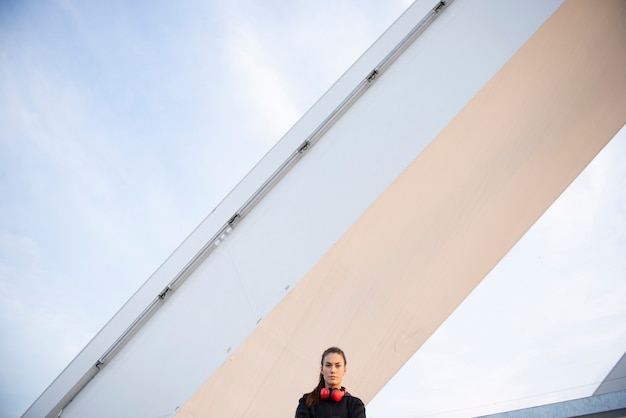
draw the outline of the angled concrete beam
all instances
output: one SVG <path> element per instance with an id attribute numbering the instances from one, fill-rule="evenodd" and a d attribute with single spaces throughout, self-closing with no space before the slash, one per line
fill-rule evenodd
<path id="1" fill-rule="evenodd" d="M 569 0 L 550 18 L 321 259 L 249 337 L 178 412 L 180 418 L 209 416 L 263 417 L 292 416 L 298 396 L 315 385 L 318 356 L 327 345 L 343 346 L 348 355 L 347 387 L 368 402 L 406 362 L 565 189 L 626 122 L 626 2 L 617 0 L 600 2 Z"/>

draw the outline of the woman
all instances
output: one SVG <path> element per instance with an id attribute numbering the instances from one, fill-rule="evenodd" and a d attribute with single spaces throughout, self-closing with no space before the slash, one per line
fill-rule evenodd
<path id="1" fill-rule="evenodd" d="M 330 347 L 322 354 L 319 382 L 316 388 L 312 391 L 302 396 L 300 400 L 296 411 L 295 418 L 366 418 L 364 403 L 360 399 L 349 394 L 342 385 L 342 381 L 346 371 L 346 358 L 344 352 L 340 349 L 336 347 Z"/>

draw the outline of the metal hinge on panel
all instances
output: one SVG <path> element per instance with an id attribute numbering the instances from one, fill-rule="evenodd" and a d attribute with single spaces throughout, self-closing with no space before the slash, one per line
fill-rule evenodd
<path id="1" fill-rule="evenodd" d="M 241 219 L 241 215 L 240 212 L 236 212 L 227 222 L 227 223 L 231 228 Z"/>
<path id="2" fill-rule="evenodd" d="M 302 153 L 310 148 L 311 142 L 310 140 L 305 140 L 300 146 L 297 150 L 298 153 Z"/>
<path id="3" fill-rule="evenodd" d="M 370 83 L 374 81 L 377 77 L 379 73 L 378 68 L 374 68 L 371 73 L 366 77 L 366 81 Z"/>
<path id="4" fill-rule="evenodd" d="M 446 5 L 446 1 L 440 1 L 433 9 L 434 12 L 437 13 L 443 9 Z"/>
<path id="5" fill-rule="evenodd" d="M 158 298 L 161 300 L 164 300 L 168 293 L 169 293 L 173 290 L 170 286 L 166 286 L 161 293 L 158 294 Z"/>

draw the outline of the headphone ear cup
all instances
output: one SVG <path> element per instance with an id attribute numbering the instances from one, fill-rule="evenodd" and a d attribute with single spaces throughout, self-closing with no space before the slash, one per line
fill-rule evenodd
<path id="1" fill-rule="evenodd" d="M 340 402 L 344 396 L 345 393 L 344 390 L 338 389 L 334 389 L 336 390 L 333 390 L 331 395 L 333 400 L 336 402 Z"/>
<path id="2" fill-rule="evenodd" d="M 323 400 L 325 400 L 329 398 L 330 396 L 330 390 L 327 388 L 321 388 L 320 391 L 320 398 Z"/>

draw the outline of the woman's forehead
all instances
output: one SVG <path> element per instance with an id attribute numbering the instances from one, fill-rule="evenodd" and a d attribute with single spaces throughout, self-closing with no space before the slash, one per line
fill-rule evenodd
<path id="1" fill-rule="evenodd" d="M 343 363 L 343 358 L 340 354 L 336 353 L 328 353 L 324 358 L 324 362 L 335 363 Z"/>

